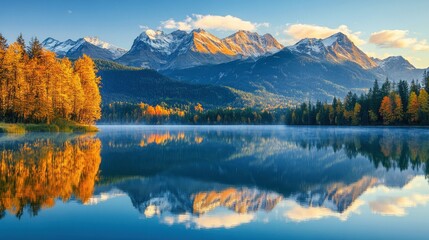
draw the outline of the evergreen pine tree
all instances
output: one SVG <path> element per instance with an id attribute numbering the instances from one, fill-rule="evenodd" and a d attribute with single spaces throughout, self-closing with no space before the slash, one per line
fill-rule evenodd
<path id="1" fill-rule="evenodd" d="M 16 41 L 19 46 L 21 47 L 21 51 L 25 52 L 26 48 L 25 40 L 24 39 L 22 34 L 21 32 Z"/>
<path id="2" fill-rule="evenodd" d="M 38 58 L 40 57 L 43 50 L 42 44 L 40 42 L 37 37 L 36 38 L 32 38 L 32 40 L 30 42 L 28 47 L 27 52 L 30 58 Z"/>
<path id="3" fill-rule="evenodd" d="M 426 69 L 423 74 L 423 81 L 424 89 L 427 90 L 425 91 L 429 93 L 429 73 Z"/>
<path id="4" fill-rule="evenodd" d="M 400 97 L 403 107 L 403 112 L 406 112 L 406 108 L 408 105 L 409 91 L 409 87 L 408 82 L 404 80 L 400 80 L 397 86 L 397 91 Z"/>
<path id="5" fill-rule="evenodd" d="M 391 91 L 392 87 L 392 85 L 388 78 L 387 77 L 385 81 L 382 85 L 381 90 L 381 96 L 384 97 L 389 95 Z"/>
<path id="6" fill-rule="evenodd" d="M 6 38 L 4 38 L 4 37 L 0 32 L 0 51 L 3 51 L 1 50 L 5 51 L 7 47 L 8 47 Z"/>

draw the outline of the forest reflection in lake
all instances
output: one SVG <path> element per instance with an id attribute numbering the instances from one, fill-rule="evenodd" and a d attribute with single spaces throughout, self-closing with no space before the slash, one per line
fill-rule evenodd
<path id="1" fill-rule="evenodd" d="M 428 173 L 429 141 L 426 128 L 347 128 L 231 126 L 227 127 L 177 126 L 102 126 L 100 133 L 94 136 L 31 134 L 23 136 L 1 135 L 0 140 L 1 151 L 0 174 L 0 208 L 2 215 L 0 229 L 39 229 L 44 237 L 53 237 L 40 229 L 49 229 L 54 217 L 61 217 L 63 224 L 56 224 L 57 230 L 68 236 L 80 236 L 78 232 L 92 233 L 113 238 L 122 236 L 124 229 L 130 238 L 199 238 L 208 236 L 212 238 L 227 237 L 260 238 L 267 231 L 273 233 L 272 238 L 297 237 L 337 238 L 355 232 L 350 238 L 378 238 L 377 227 L 389 227 L 390 231 L 381 235 L 399 239 L 406 236 L 424 237 L 429 231 L 424 226 L 424 216 L 429 214 L 429 194 Z M 72 229 L 66 226 L 80 221 L 82 225 Z M 84 222 L 92 224 L 92 228 L 83 227 Z M 357 231 L 364 226 L 366 231 Z"/>

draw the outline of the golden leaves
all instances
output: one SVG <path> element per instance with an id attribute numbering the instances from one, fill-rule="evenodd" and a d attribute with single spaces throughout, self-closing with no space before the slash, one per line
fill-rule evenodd
<path id="1" fill-rule="evenodd" d="M 53 206 L 57 198 L 67 202 L 73 195 L 80 201 L 85 202 L 92 196 L 95 183 L 98 179 L 99 166 L 101 162 L 100 152 L 101 148 L 101 143 L 99 139 L 84 136 L 76 139 L 66 141 L 58 144 L 48 139 L 40 140 L 30 143 L 22 144 L 17 150 L 3 150 L 0 154 L 0 209 L 6 209 L 12 214 L 20 216 L 26 207 L 32 208 L 32 214 L 37 214 L 38 209 L 43 208 L 48 208 Z"/>

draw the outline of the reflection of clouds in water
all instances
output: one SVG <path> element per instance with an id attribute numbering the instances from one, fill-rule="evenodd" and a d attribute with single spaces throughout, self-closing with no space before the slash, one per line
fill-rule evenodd
<path id="1" fill-rule="evenodd" d="M 159 215 L 161 213 L 159 208 L 155 205 L 149 205 L 149 207 L 148 205 L 144 211 L 144 214 L 146 218 L 150 218 L 156 215 Z"/>
<path id="2" fill-rule="evenodd" d="M 370 202 L 369 205 L 372 211 L 379 214 L 383 215 L 396 216 L 402 216 L 406 215 L 406 208 L 415 207 L 419 205 L 425 205 L 429 200 L 429 195 L 415 194 L 415 195 L 404 197 L 397 197 L 385 198 Z"/>
<path id="3" fill-rule="evenodd" d="M 369 189 L 367 189 L 365 193 L 368 194 L 374 194 L 387 193 L 392 192 L 395 188 L 388 187 L 384 185 L 380 185 Z M 398 187 L 397 189 L 399 189 Z"/>
<path id="4" fill-rule="evenodd" d="M 426 205 L 429 201 L 429 194 L 426 195 L 428 186 L 424 176 L 417 176 L 402 188 L 391 188 L 381 185 L 367 189 L 362 196 L 355 200 L 351 206 L 341 213 L 337 212 L 326 207 L 304 207 L 292 200 L 287 200 L 280 205 L 285 209 L 283 216 L 292 221 L 297 222 L 322 219 L 328 217 L 335 217 L 343 221 L 347 220 L 351 214 L 360 214 L 359 210 L 362 206 L 367 205 L 373 213 L 388 216 L 403 216 L 407 214 L 406 209 L 408 208 Z M 364 200 L 371 197 L 375 197 L 375 200 Z"/>
<path id="5" fill-rule="evenodd" d="M 217 215 L 204 215 L 194 219 L 194 221 L 199 228 L 230 228 L 243 224 L 251 222 L 255 217 L 253 214 L 248 214 L 250 213 L 244 214 L 231 213 L 227 214 L 224 214 L 216 216 Z"/>
<path id="6" fill-rule="evenodd" d="M 293 201 L 287 204 L 292 207 L 284 213 L 284 217 L 292 221 L 297 222 L 307 221 L 311 220 L 315 220 L 327 217 L 335 217 L 345 222 L 352 213 L 359 214 L 359 208 L 365 203 L 358 199 L 342 213 L 337 212 L 331 209 L 324 207 L 314 207 L 312 206 L 308 207 L 304 207 Z"/>
<path id="7" fill-rule="evenodd" d="M 418 176 L 411 181 L 405 186 L 401 189 L 396 189 L 389 192 L 393 196 L 389 196 L 379 197 L 374 200 L 369 202 L 369 206 L 372 212 L 378 214 L 386 216 L 405 216 L 407 213 L 406 209 L 409 208 L 426 205 L 429 201 L 429 194 L 424 194 L 427 193 L 427 184 L 426 179 L 422 176 Z M 424 191 L 424 193 L 421 192 Z"/>
<path id="8" fill-rule="evenodd" d="M 162 221 L 168 225 L 179 224 L 183 224 L 188 227 L 195 226 L 193 227 L 200 228 L 208 229 L 217 228 L 232 228 L 244 224 L 249 223 L 256 219 L 255 215 L 250 213 L 242 214 L 237 213 L 233 212 L 220 212 L 216 213 L 212 213 L 198 216 L 194 216 L 189 214 L 183 214 L 175 216 L 168 216 L 164 217 Z"/>
<path id="9" fill-rule="evenodd" d="M 127 195 L 125 193 L 117 189 L 113 189 L 108 192 L 103 192 L 99 194 L 95 195 L 92 196 L 88 201 L 83 204 L 87 205 L 96 205 L 100 203 L 108 200 L 114 198 L 123 196 Z"/>

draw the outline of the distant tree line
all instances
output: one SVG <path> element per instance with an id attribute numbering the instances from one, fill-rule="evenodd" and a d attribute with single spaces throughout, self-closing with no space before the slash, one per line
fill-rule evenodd
<path id="1" fill-rule="evenodd" d="M 102 107 L 102 118 L 99 123 L 117 123 L 140 124 L 197 124 L 201 125 L 205 124 L 209 125 L 216 124 L 284 124 L 286 117 L 286 109 L 264 110 L 248 108 L 219 108 L 204 110 L 203 106 L 199 103 L 192 105 L 177 105 L 170 107 L 165 102 L 154 106 L 144 103 L 134 104 L 123 102 L 117 102 L 106 105 Z"/>
<path id="2" fill-rule="evenodd" d="M 101 117 L 101 97 L 99 91 L 100 77 L 96 77 L 96 69 L 93 60 L 85 55 L 73 63 L 67 58 L 58 59 L 54 53 L 44 49 L 37 38 L 33 38 L 27 47 L 21 34 L 14 43 L 8 45 L 5 38 L 0 34 L 0 121 L 12 123 L 50 123 L 57 118 L 88 124 L 92 124 Z"/>
<path id="3" fill-rule="evenodd" d="M 331 104 L 324 102 L 317 101 L 315 104 L 311 103 L 303 103 L 295 108 L 289 110 L 286 119 L 286 124 L 291 125 L 429 125 L 429 74 L 425 70 L 423 78 L 423 86 L 417 81 L 413 80 L 410 85 L 407 81 L 402 80 L 397 83 L 391 82 L 387 78 L 380 88 L 378 81 L 375 80 L 373 87 L 365 94 L 359 96 L 355 93 L 349 92 L 342 102 L 339 98 L 334 98 Z"/>

